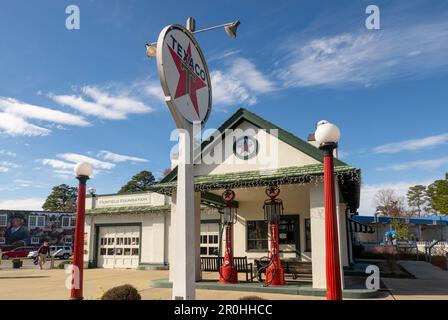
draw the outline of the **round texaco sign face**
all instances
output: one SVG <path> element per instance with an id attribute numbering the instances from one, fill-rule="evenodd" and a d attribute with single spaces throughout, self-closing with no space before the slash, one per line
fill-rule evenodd
<path id="1" fill-rule="evenodd" d="M 235 156 L 236 156 L 241 159 L 246 160 L 250 159 L 256 156 L 258 152 L 258 142 L 255 138 L 248 136 L 243 136 L 236 140 L 234 144 L 233 149 Z"/>
<path id="2" fill-rule="evenodd" d="M 185 120 L 190 123 L 197 122 L 205 123 L 211 111 L 211 83 L 207 65 L 201 50 L 197 42 L 191 33 L 183 27 L 179 25 L 171 25 L 164 28 L 160 34 L 157 44 L 157 62 L 159 75 L 167 104 L 175 120 L 178 127 L 183 127 Z"/>

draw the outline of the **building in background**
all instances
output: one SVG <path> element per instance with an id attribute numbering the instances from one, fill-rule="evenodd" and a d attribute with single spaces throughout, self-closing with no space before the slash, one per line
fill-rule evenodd
<path id="1" fill-rule="evenodd" d="M 39 246 L 44 240 L 48 240 L 52 244 L 72 244 L 76 218 L 74 213 L 51 212 L 43 211 L 4 210 L 0 210 L 0 246 L 7 248 L 34 245 Z"/>

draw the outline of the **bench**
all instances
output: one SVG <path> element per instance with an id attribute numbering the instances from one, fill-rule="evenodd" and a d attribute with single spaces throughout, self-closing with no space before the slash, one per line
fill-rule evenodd
<path id="1" fill-rule="evenodd" d="M 236 267 L 238 273 L 246 273 L 246 280 L 247 282 L 251 281 L 252 282 L 254 278 L 253 263 L 249 263 L 246 257 L 234 257 L 234 263 Z M 201 271 L 205 271 L 218 272 L 220 267 L 225 262 L 223 257 L 200 257 L 201 265 Z"/>
<path id="2" fill-rule="evenodd" d="M 301 261 L 296 260 L 292 259 L 291 260 L 281 260 L 281 264 L 283 268 L 285 275 L 290 275 L 294 280 L 300 278 L 304 278 L 308 280 L 312 279 L 312 266 L 311 262 Z M 263 259 L 263 262 L 260 261 L 260 259 L 256 259 L 255 262 L 258 270 L 263 270 L 257 274 L 258 279 L 260 282 L 263 281 L 261 273 L 267 273 L 263 265 L 267 267 L 268 259 Z"/>

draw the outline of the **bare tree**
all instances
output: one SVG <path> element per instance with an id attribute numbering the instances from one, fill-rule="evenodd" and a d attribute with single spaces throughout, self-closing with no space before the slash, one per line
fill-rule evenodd
<path id="1" fill-rule="evenodd" d="M 404 205 L 405 201 L 404 198 L 397 195 L 394 190 L 388 189 L 379 190 L 375 196 L 374 200 L 376 207 L 376 211 L 381 213 L 386 216 L 394 217 L 407 216 L 408 214 L 405 209 Z"/>

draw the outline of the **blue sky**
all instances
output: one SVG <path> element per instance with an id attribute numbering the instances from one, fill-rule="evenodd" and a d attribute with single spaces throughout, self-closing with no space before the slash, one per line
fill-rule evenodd
<path id="1" fill-rule="evenodd" d="M 336 123 L 342 130 L 340 149 L 342 160 L 363 169 L 362 214 L 372 214 L 372 200 L 376 190 L 387 187 L 403 194 L 410 185 L 430 182 L 448 172 L 448 107 L 448 4 L 445 0 L 415 1 L 194 1 L 41 1 L 31 4 L 26 0 L 0 2 L 0 208 L 38 209 L 53 185 L 64 183 L 75 184 L 72 174 L 73 162 L 88 158 L 95 159 L 96 177 L 89 182 L 101 193 L 114 193 L 134 174 L 143 169 L 151 170 L 158 178 L 169 165 L 169 154 L 174 143 L 168 140 L 174 125 L 168 110 L 161 99 L 155 61 L 146 59 L 144 43 L 156 40 L 161 28 L 172 23 L 184 23 L 187 16 L 195 16 L 199 28 L 241 19 L 237 40 L 230 40 L 222 30 L 199 34 L 197 38 L 207 58 L 213 85 L 213 112 L 206 127 L 216 128 L 239 107 L 245 107 L 303 138 L 313 131 L 316 120 L 326 119 Z M 380 8 L 381 30 L 366 30 L 366 6 L 374 3 Z M 65 29 L 66 7 L 75 3 L 80 9 L 80 30 Z"/>

